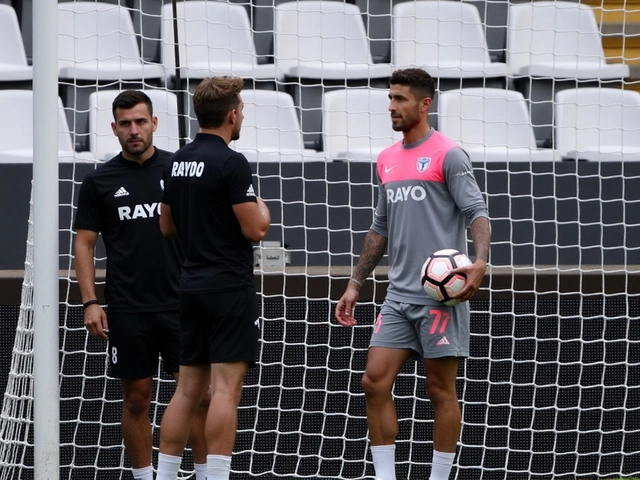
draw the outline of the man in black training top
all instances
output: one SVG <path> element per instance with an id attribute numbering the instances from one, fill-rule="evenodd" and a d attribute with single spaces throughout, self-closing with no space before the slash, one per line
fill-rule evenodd
<path id="1" fill-rule="evenodd" d="M 256 361 L 260 325 L 253 271 L 253 243 L 264 239 L 270 224 L 270 213 L 264 202 L 255 195 L 250 167 L 246 158 L 227 146 L 230 142 L 239 138 L 243 117 L 243 104 L 240 94 L 243 84 L 241 78 L 215 77 L 203 80 L 194 92 L 193 102 L 200 129 L 193 142 L 177 151 L 165 173 L 165 191 L 162 199 L 160 224 L 164 235 L 178 235 L 186 255 L 180 281 L 182 338 L 180 360 L 180 381 L 162 420 L 157 480 L 175 480 L 193 412 L 207 388 L 211 385 L 211 398 L 205 431 L 207 447 L 208 480 L 225 480 L 229 478 L 231 459 L 237 428 L 237 411 L 246 372 Z"/>
<path id="2" fill-rule="evenodd" d="M 161 353 L 165 369 L 177 379 L 179 364 L 180 325 L 177 286 L 183 255 L 178 243 L 162 236 L 158 222 L 163 185 L 162 174 L 172 154 L 154 147 L 152 139 L 157 123 L 149 97 L 141 91 L 128 90 L 122 92 L 114 99 L 112 128 L 122 147 L 122 152 L 87 175 L 81 186 L 75 223 L 76 236 L 75 249 L 76 272 L 84 306 L 84 324 L 90 335 L 110 342 L 108 350 L 111 375 L 121 380 L 123 403 L 121 423 L 122 435 L 135 479 L 153 480 L 152 455 L 152 431 L 149 414 L 153 377 L 158 367 L 158 358 Z M 204 404 L 199 408 L 190 438 L 198 480 L 206 480 L 206 449 L 203 426 L 207 408 Z M 108 317 L 96 296 L 94 254 L 99 232 L 103 236 L 107 257 L 105 299 L 108 306 Z"/>

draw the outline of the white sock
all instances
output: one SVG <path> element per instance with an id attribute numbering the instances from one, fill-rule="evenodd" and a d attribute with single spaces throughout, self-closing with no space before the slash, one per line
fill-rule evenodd
<path id="1" fill-rule="evenodd" d="M 375 474 L 377 480 L 396 480 L 395 469 L 395 444 L 390 445 L 372 446 L 370 448 L 374 465 Z"/>
<path id="2" fill-rule="evenodd" d="M 455 456 L 455 453 L 451 453 L 439 452 L 434 450 L 433 453 L 432 467 L 431 471 L 430 480 L 448 480 L 452 467 Z"/>
<path id="3" fill-rule="evenodd" d="M 149 466 L 141 468 L 132 468 L 132 475 L 135 480 L 153 480 L 153 468 L 150 464 Z"/>
<path id="4" fill-rule="evenodd" d="M 194 463 L 194 467 L 196 475 L 196 480 L 207 480 L 207 464 L 200 464 Z"/>
<path id="5" fill-rule="evenodd" d="M 209 454 L 211 455 L 207 455 L 207 480 L 229 480 L 230 472 L 231 460 L 231 456 L 217 455 Z"/>
<path id="6" fill-rule="evenodd" d="M 158 457 L 158 468 L 156 478 L 156 480 L 176 480 L 180 466 L 181 462 L 181 457 L 160 453 Z"/>

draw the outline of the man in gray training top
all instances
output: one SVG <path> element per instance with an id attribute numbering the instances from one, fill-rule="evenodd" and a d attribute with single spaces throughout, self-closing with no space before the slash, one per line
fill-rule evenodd
<path id="1" fill-rule="evenodd" d="M 363 248 L 346 290 L 335 309 L 336 321 L 345 326 L 355 325 L 354 310 L 362 284 L 387 252 L 389 264 L 387 295 L 373 329 L 362 386 L 365 394 L 372 456 L 377 480 L 395 480 L 395 442 L 398 432 L 398 421 L 392 394 L 393 385 L 404 363 L 412 356 L 424 360 L 427 394 L 434 408 L 433 444 L 434 448 L 430 480 L 448 480 L 454 460 L 461 424 L 461 415 L 456 392 L 456 379 L 459 359 L 469 355 L 469 333 L 470 310 L 468 302 L 479 288 L 486 270 L 490 241 L 490 226 L 487 209 L 466 153 L 451 140 L 430 127 L 427 120 L 435 89 L 434 79 L 422 69 L 395 70 L 390 80 L 389 107 L 393 130 L 403 132 L 403 139 L 380 153 L 377 162 L 379 197 L 373 223 L 365 239 Z M 467 253 L 466 225 L 470 228 L 476 256 L 475 262 L 457 270 L 466 275 L 465 285 L 456 297 L 463 302 L 455 306 L 447 306 L 428 297 L 419 280 L 421 265 L 434 251 L 451 248 Z"/>

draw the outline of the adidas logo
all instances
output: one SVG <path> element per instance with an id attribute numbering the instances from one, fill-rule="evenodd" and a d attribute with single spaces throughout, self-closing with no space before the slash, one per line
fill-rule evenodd
<path id="1" fill-rule="evenodd" d="M 127 196 L 129 195 L 129 192 L 123 187 L 121 187 L 115 192 L 114 197 L 118 197 Z"/>
<path id="2" fill-rule="evenodd" d="M 258 328 L 260 328 L 259 319 L 258 317 L 254 322 L 254 325 Z"/>
<path id="3" fill-rule="evenodd" d="M 450 343 L 447 338 L 446 336 L 442 336 L 438 342 L 437 341 L 436 346 L 441 346 L 450 345 Z"/>
<path id="4" fill-rule="evenodd" d="M 253 185 L 250 185 L 246 193 L 246 196 L 255 196 L 255 194 L 254 190 Z"/>

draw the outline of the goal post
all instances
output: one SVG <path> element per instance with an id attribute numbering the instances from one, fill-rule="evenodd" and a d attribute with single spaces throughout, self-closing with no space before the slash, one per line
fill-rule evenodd
<path id="1" fill-rule="evenodd" d="M 58 359 L 59 331 L 58 327 L 59 277 L 58 208 L 58 136 L 50 133 L 52 126 L 58 124 L 58 108 L 57 23 L 50 20 L 57 16 L 56 3 L 44 0 L 34 0 L 33 24 L 34 28 L 33 77 L 33 131 L 39 133 L 33 147 L 33 373 L 34 478 L 50 480 L 60 479 L 59 437 L 60 433 L 58 381 L 59 377 Z"/>
<path id="2" fill-rule="evenodd" d="M 242 395 L 231 479 L 374 479 L 362 383 L 371 331 L 386 294 L 388 261 L 384 259 L 362 288 L 353 329 L 338 325 L 333 316 L 372 221 L 378 195 L 375 153 L 400 138 L 389 120 L 386 77 L 374 77 L 392 58 L 394 23 L 400 19 L 423 20 L 424 14 L 405 12 L 419 2 L 330 0 L 335 5 L 357 6 L 373 59 L 366 78 L 334 78 L 333 61 L 317 62 L 326 78 L 301 78 L 283 74 L 274 50 L 276 9 L 284 0 L 208 1 L 197 18 L 162 18 L 168 4 L 175 17 L 181 3 L 110 0 L 104 3 L 75 0 L 60 3 L 111 12 L 122 9 L 136 21 L 111 28 L 83 11 L 74 26 L 90 26 L 76 38 L 102 47 L 105 58 L 76 58 L 73 77 L 52 77 L 56 2 L 34 1 L 34 117 L 37 123 L 34 163 L 12 164 L 10 190 L 34 179 L 33 206 L 26 243 L 24 268 L 21 304 L 0 305 L 0 322 L 17 330 L 10 346 L 0 337 L 0 349 L 13 349 L 0 414 L 0 480 L 125 480 L 132 474 L 120 429 L 121 383 L 109 375 L 106 343 L 87 335 L 75 271 L 73 221 L 82 179 L 120 148 L 110 129 L 111 105 L 89 102 L 90 94 L 132 87 L 166 95 L 154 98 L 154 112 L 160 119 L 154 142 L 163 149 L 176 150 L 185 135 L 175 118 L 190 115 L 186 136 L 195 132 L 191 97 L 203 70 L 187 64 L 197 53 L 210 62 L 219 54 L 232 60 L 233 69 L 206 70 L 210 74 L 248 72 L 241 138 L 230 145 L 248 157 L 257 191 L 271 209 L 272 223 L 267 239 L 255 249 L 255 280 L 260 299 L 261 333 L 257 366 L 248 373 Z M 472 158 L 473 171 L 488 204 L 493 234 L 488 273 L 471 306 L 471 355 L 459 367 L 457 383 L 463 423 L 452 478 L 460 480 L 640 478 L 640 161 L 633 160 L 633 151 L 604 147 L 601 158 L 567 160 L 545 142 L 548 131 L 555 140 L 555 102 L 518 91 L 516 85 L 533 81 L 509 72 L 505 77 L 441 78 L 430 121 L 439 131 L 472 135 L 459 140 Z M 433 442 L 433 409 L 427 397 L 422 363 L 406 362 L 393 389 L 400 423 L 396 453 L 398 478 L 428 478 Z M 596 85 L 574 81 L 574 86 L 591 88 L 587 114 L 573 114 L 579 120 L 609 119 L 587 135 L 603 144 L 613 131 L 621 145 L 640 132 L 632 109 L 607 117 L 624 103 L 621 95 L 611 103 L 603 91 L 627 92 L 638 87 L 633 77 Z M 477 7 L 488 35 L 491 63 L 502 63 L 509 53 L 504 41 L 512 1 L 477 0 L 449 3 Z M 160 367 L 155 377 L 150 417 L 154 435 L 153 465 L 157 465 L 160 420 L 174 390 L 174 382 Z M 318 31 L 333 41 L 332 54 L 356 41 L 355 29 L 339 30 L 335 11 L 329 22 L 318 20 L 291 38 L 307 40 Z M 58 93 L 61 98 L 76 152 L 57 163 L 41 161 L 60 156 L 54 144 Z M 602 0 L 599 10 L 637 19 L 636 1 L 612 5 Z M 103 300 L 106 257 L 100 240 L 96 252 L 98 298 Z M 145 51 L 139 64 L 128 54 L 113 55 L 108 48 L 133 44 Z M 194 478 L 192 452 L 186 450 L 179 479 Z M 459 25 L 452 20 L 433 23 L 447 33 L 472 24 L 475 16 Z M 241 48 L 248 32 L 237 27 L 247 17 L 254 50 Z M 357 95 L 333 96 L 331 109 L 321 95 L 345 90 Z M 163 59 L 163 51 L 174 52 L 184 46 L 179 61 Z M 568 87 L 568 82 L 539 78 L 545 86 Z M 94 78 L 80 78 L 86 67 L 96 63 Z M 228 38 L 209 40 L 220 27 Z M 617 56 L 619 60 L 634 61 L 633 51 Z M 446 93 L 465 88 L 463 100 Z M 175 36 L 170 27 L 196 36 Z M 411 190 L 393 196 L 411 200 Z M 534 122 L 529 115 L 533 104 L 538 105 Z M 0 188 L 6 182 L 0 162 Z M 565 127 L 577 137 L 578 126 Z M 232 20 L 219 24 L 222 13 Z M 170 62 L 183 66 L 173 73 Z"/>

